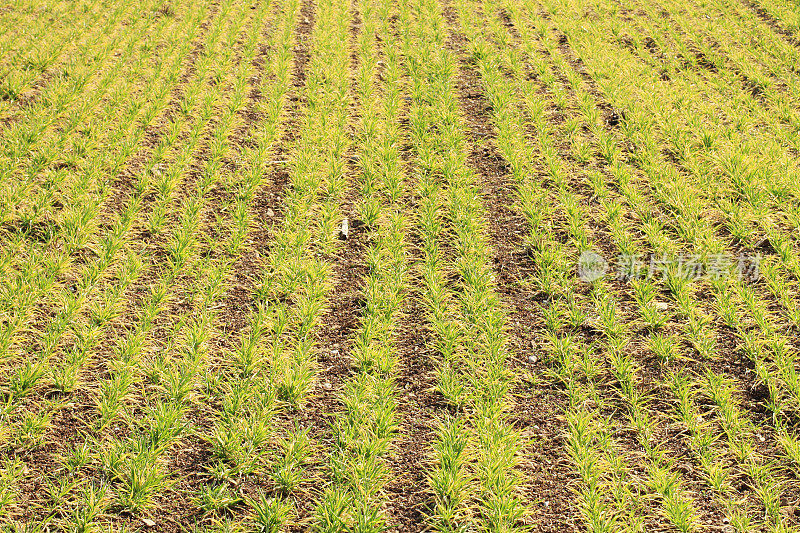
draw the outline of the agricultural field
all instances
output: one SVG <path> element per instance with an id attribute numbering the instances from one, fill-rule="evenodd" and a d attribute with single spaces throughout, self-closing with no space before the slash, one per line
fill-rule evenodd
<path id="1" fill-rule="evenodd" d="M 5 532 L 645 532 L 799 532 L 800 516 L 800 3 L 789 0 L 0 0 L 0 531 Z"/>

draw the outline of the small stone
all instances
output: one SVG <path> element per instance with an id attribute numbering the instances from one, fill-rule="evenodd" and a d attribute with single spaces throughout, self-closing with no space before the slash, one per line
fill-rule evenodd
<path id="1" fill-rule="evenodd" d="M 349 222 L 348 218 L 344 218 L 344 219 L 341 224 L 340 231 L 339 229 L 340 238 L 341 238 L 345 240 L 348 238 L 349 234 Z"/>
<path id="2" fill-rule="evenodd" d="M 654 305 L 657 310 L 661 311 L 665 311 L 669 309 L 669 304 L 665 302 L 655 302 Z"/>
<path id="3" fill-rule="evenodd" d="M 528 356 L 528 361 L 533 364 L 534 364 L 538 362 L 538 360 L 537 356 L 533 355 L 529 355 L 531 356 Z"/>
<path id="4" fill-rule="evenodd" d="M 326 382 L 323 383 L 323 388 L 326 390 L 330 390 L 332 389 L 332 385 L 331 383 L 326 381 Z"/>
<path id="5" fill-rule="evenodd" d="M 146 527 L 151 528 L 156 526 L 156 523 L 152 520 L 147 518 L 143 518 L 142 521 L 142 522 Z"/>
<path id="6" fill-rule="evenodd" d="M 270 208 L 268 208 L 266 212 L 266 216 L 271 218 L 272 217 L 276 216 L 275 215 L 274 211 Z"/>

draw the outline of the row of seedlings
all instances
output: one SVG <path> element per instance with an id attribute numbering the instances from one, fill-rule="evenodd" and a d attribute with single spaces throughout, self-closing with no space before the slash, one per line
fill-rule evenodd
<path id="1" fill-rule="evenodd" d="M 357 153 L 361 199 L 359 211 L 368 230 L 370 244 L 365 253 L 367 270 L 361 292 L 363 296 L 363 314 L 353 336 L 351 352 L 353 374 L 345 382 L 340 397 L 342 408 L 332 424 L 333 433 L 327 475 L 330 481 L 316 505 L 315 526 L 319 531 L 383 531 L 390 521 L 385 509 L 385 488 L 390 476 L 387 464 L 398 427 L 395 377 L 397 373 L 398 357 L 395 344 L 398 332 L 398 323 L 406 297 L 409 273 L 407 234 L 409 222 L 403 201 L 408 193 L 400 152 L 402 132 L 399 120 L 402 102 L 402 59 L 397 41 L 391 38 L 392 4 L 385 0 L 373 0 L 360 3 L 362 26 L 359 35 L 357 85 L 360 121 Z"/>
<path id="2" fill-rule="evenodd" d="M 134 513 L 146 513 L 165 497 L 164 491 L 181 481 L 181 472 L 176 467 L 176 455 L 180 456 L 186 437 L 193 432 L 193 414 L 209 362 L 209 348 L 216 333 L 214 323 L 233 260 L 227 255 L 229 233 L 217 230 L 227 222 L 215 217 L 214 191 L 226 180 L 226 163 L 233 154 L 232 135 L 240 125 L 249 92 L 259 41 L 275 6 L 269 1 L 252 10 L 235 4 L 228 30 L 216 49 L 220 55 L 209 72 L 212 86 L 203 102 L 209 120 L 207 137 L 200 142 L 207 154 L 202 161 L 195 182 L 189 185 L 190 195 L 178 202 L 168 222 L 172 234 L 156 245 L 164 256 L 163 272 L 168 281 L 159 285 L 171 293 L 172 303 L 182 304 L 177 310 L 168 305 L 162 310 L 175 316 L 151 317 L 151 339 L 141 338 L 152 343 L 149 351 L 135 350 L 141 346 L 127 345 L 131 350 L 120 358 L 111 385 L 124 384 L 122 407 L 124 417 L 106 425 L 98 437 L 99 472 L 110 480 L 117 508 Z M 180 518 L 180 513 L 192 514 L 185 506 L 188 495 L 184 494 L 177 500 L 184 508 L 171 510 Z"/>
<path id="3" fill-rule="evenodd" d="M 685 280 L 672 280 L 668 287 L 667 295 L 672 294 L 687 320 L 686 327 L 694 345 L 702 355 L 708 356 L 716 352 L 712 332 L 709 336 L 709 315 L 698 310 L 693 299 L 697 289 Z M 738 444 L 737 452 L 748 459 L 741 464 L 756 481 L 756 491 L 773 517 L 778 501 L 776 494 L 780 486 L 780 479 L 773 476 L 770 467 L 754 449 L 740 448 L 747 443 L 752 443 L 756 433 L 752 431 L 737 433 L 736 440 Z M 627 185 L 621 190 L 634 201 L 629 201 L 629 205 L 644 222 L 644 232 L 654 249 L 669 256 L 676 256 L 680 247 L 669 244 L 670 239 L 666 238 L 660 221 L 651 216 L 659 211 L 648 205 L 650 200 L 630 186 L 629 172 L 624 174 Z M 676 228 L 677 234 L 682 235 L 691 242 L 703 242 L 698 235 L 704 238 L 706 243 L 713 242 L 713 237 L 709 235 L 707 227 L 701 231 L 702 224 L 687 223 L 684 219 L 682 227 Z M 642 150 L 637 154 L 638 164 L 642 165 L 650 179 L 648 183 L 658 185 L 652 160 L 647 158 L 652 155 Z M 738 407 L 734 404 L 727 404 L 719 408 L 724 412 L 738 412 Z M 657 197 L 666 192 L 656 190 Z M 690 222 L 695 222 L 698 218 L 692 218 Z M 551 37 L 553 44 L 557 38 Z M 662 202 L 666 196 L 660 196 Z M 772 522 L 777 525 L 781 522 Z"/>
<path id="4" fill-rule="evenodd" d="M 109 129 L 110 140 L 118 143 L 125 138 L 124 147 L 100 150 L 99 146 L 87 143 L 79 164 L 60 169 L 48 178 L 54 188 L 39 197 L 44 200 L 40 207 L 48 213 L 45 219 L 51 228 L 39 243 L 28 231 L 14 232 L 4 266 L 8 281 L 4 302 L 10 318 L 2 333 L 2 351 L 4 360 L 10 358 L 22 326 L 29 324 L 32 311 L 60 280 L 66 285 L 71 277 L 78 286 L 83 278 L 95 283 L 112 263 L 113 256 L 121 241 L 117 238 L 94 241 L 93 232 L 97 227 L 102 199 L 111 193 L 106 172 L 116 174 L 142 137 L 147 127 L 163 109 L 170 91 L 177 81 L 182 63 L 190 49 L 188 43 L 157 62 L 155 77 L 166 67 L 166 77 L 135 98 L 127 112 L 121 114 L 113 99 L 107 103 L 106 112 L 111 113 L 113 108 L 122 119 L 115 128 Z M 189 43 L 202 12 L 191 13 L 176 28 L 171 25 L 159 26 L 156 31 L 174 31 L 176 36 L 187 35 Z M 101 257 L 85 265 L 77 272 L 70 271 L 77 255 L 84 253 L 97 254 Z M 26 225 L 36 227 L 45 215 L 34 212 Z M 56 195 L 57 182 L 64 183 L 70 194 Z M 52 205 L 58 202 L 62 203 L 63 211 L 59 216 L 54 216 Z M 15 265 L 21 260 L 21 270 L 15 272 Z M 104 128 L 94 127 L 96 133 Z"/>
<path id="5" fill-rule="evenodd" d="M 767 257 L 763 264 L 764 282 L 760 284 L 782 306 L 776 314 L 769 309 L 770 300 L 761 298 L 754 287 L 747 286 L 742 279 L 727 276 L 712 285 L 720 315 L 737 336 L 742 350 L 751 360 L 758 378 L 767 386 L 769 393 L 768 406 L 775 416 L 781 444 L 791 459 L 794 438 L 784 425 L 796 410 L 797 388 L 794 365 L 795 354 L 791 347 L 793 318 L 796 314 L 796 305 L 792 296 L 794 282 L 786 276 L 796 277 L 796 261 L 792 252 L 793 244 L 786 235 L 766 229 L 767 235 L 776 250 L 776 257 Z M 696 243 L 700 252 L 714 257 L 726 251 L 726 244 L 715 234 L 715 230 L 704 217 L 703 213 L 714 208 L 711 203 L 717 191 L 707 176 L 722 175 L 743 186 L 753 186 L 757 193 L 767 187 L 761 183 L 768 180 L 737 153 L 727 155 L 723 151 L 715 160 L 702 156 L 703 149 L 678 151 L 683 166 L 691 172 L 682 178 L 694 183 L 693 195 L 688 195 L 689 187 L 679 190 L 672 184 L 663 198 L 679 225 L 678 229 L 688 241 Z M 736 207 L 735 216 L 726 216 L 724 220 L 731 233 L 736 234 L 735 224 L 744 224 L 757 219 L 748 194 L 739 193 L 739 197 L 734 200 Z M 675 176 L 675 170 L 651 148 L 645 156 L 650 169 L 649 176 Z M 662 109 L 670 99 L 662 94 L 661 99 L 649 111 L 653 115 L 662 117 L 668 127 L 675 120 Z M 636 141 L 643 137 L 638 132 Z"/>
<path id="6" fill-rule="evenodd" d="M 458 67 L 457 58 L 448 49 L 448 31 L 441 8 L 435 0 L 402 5 L 400 20 L 404 51 L 407 58 L 412 96 L 409 118 L 412 145 L 418 170 L 419 228 L 423 258 L 420 268 L 423 283 L 422 296 L 435 351 L 438 355 L 436 388 L 452 410 L 441 418 L 430 450 L 429 483 L 430 498 L 429 526 L 436 531 L 452 531 L 470 528 L 510 531 L 521 530 L 529 507 L 521 497 L 520 453 L 526 443 L 510 421 L 512 376 L 508 365 L 509 353 L 505 314 L 496 293 L 479 180 L 467 163 L 468 145 L 454 85 Z"/>
<path id="7" fill-rule="evenodd" d="M 129 253 L 127 246 L 137 214 L 142 206 L 139 198 L 133 200 L 109 222 L 110 232 L 96 243 L 96 257 L 84 263 L 78 272 L 69 272 L 62 276 L 50 275 L 45 281 L 39 280 L 39 291 L 30 291 L 31 279 L 24 280 L 15 284 L 16 291 L 25 291 L 19 295 L 11 294 L 21 311 L 9 322 L 17 327 L 9 327 L 4 333 L 4 350 L 14 350 L 18 346 L 28 353 L 8 371 L 6 415 L 20 407 L 18 400 L 32 394 L 41 383 L 42 378 L 49 378 L 56 389 L 65 392 L 73 390 L 76 384 L 77 372 L 95 343 L 102 339 L 102 332 L 119 311 L 125 289 L 137 276 L 129 277 L 142 267 L 135 253 Z M 167 104 L 167 98 L 178 78 L 182 63 L 191 48 L 188 44 L 175 50 L 175 55 L 167 57 L 168 76 L 161 83 L 152 85 L 152 93 L 144 93 L 142 101 L 133 106 L 123 122 L 129 130 L 138 127 L 132 137 L 140 140 L 144 129 Z M 175 38 L 190 37 L 197 19 L 188 16 Z M 45 314 L 45 319 L 31 320 L 30 314 L 37 308 L 54 309 L 52 313 Z M 68 264 L 76 248 L 66 246 L 58 252 L 65 254 L 58 260 Z M 106 280 L 113 279 L 120 264 L 124 265 L 118 280 L 101 293 L 100 288 Z M 146 122 L 137 125 L 137 116 L 146 99 L 150 100 L 145 112 Z M 93 154 L 98 160 L 114 150 Z M 44 422 L 50 414 L 32 414 Z M 91 212 L 96 216 L 100 206 L 92 206 Z M 86 174 L 97 180 L 98 171 Z M 9 355 L 7 359 L 13 361 L 20 358 Z M 37 298 L 43 298 L 46 302 L 38 302 Z"/>
<path id="8" fill-rule="evenodd" d="M 309 470 L 313 446 L 309 431 L 298 422 L 311 398 L 316 371 L 316 335 L 331 290 L 330 261 L 337 242 L 340 203 L 345 189 L 346 154 L 350 143 L 349 8 L 341 2 L 323 1 L 312 7 L 307 3 L 299 14 L 306 28 L 314 17 L 310 36 L 296 35 L 295 39 L 308 39 L 308 61 L 301 75 L 305 81 L 297 96 L 304 105 L 299 122 L 299 134 L 290 149 L 289 180 L 282 198 L 282 223 L 274 225 L 270 248 L 253 292 L 254 308 L 231 363 L 214 392 L 220 404 L 208 439 L 212 446 L 212 475 L 216 482 L 208 491 L 232 495 L 248 504 L 248 522 L 255 528 L 276 531 L 299 522 L 301 510 L 296 503 L 301 494 L 308 497 Z M 257 485 L 236 494 L 237 481 L 258 474 Z"/>
<path id="9" fill-rule="evenodd" d="M 292 479 L 291 465 L 284 469 L 272 462 L 273 418 L 277 409 L 266 358 L 266 337 L 270 324 L 270 316 L 255 288 L 249 298 L 255 305 L 250 307 L 246 326 L 239 333 L 239 338 L 224 348 L 220 356 L 209 361 L 215 376 L 208 379 L 203 393 L 206 397 L 203 415 L 210 422 L 198 435 L 210 452 L 207 468 L 210 481 L 195 494 L 194 501 L 208 521 L 216 522 L 245 501 L 248 508 L 246 522 L 256 529 L 275 530 L 290 516 L 290 505 L 268 497 L 254 487 L 262 483 L 262 475 L 281 480 L 281 474 L 287 474 L 286 479 Z M 298 0 L 283 4 L 281 14 L 273 24 L 267 46 L 270 56 L 260 93 L 263 104 L 259 108 L 263 114 L 253 135 L 254 144 L 244 150 L 245 171 L 236 181 L 235 220 L 230 239 L 232 256 L 249 246 L 255 216 L 254 198 L 268 177 L 268 170 L 278 164 L 271 161 L 285 132 L 287 117 L 286 107 L 293 78 L 291 67 L 294 47 L 298 38 L 295 31 L 303 14 Z"/>
<path id="10" fill-rule="evenodd" d="M 99 390 L 92 392 L 96 384 L 79 381 L 76 387 L 74 407 L 78 404 L 92 411 L 90 406 L 96 402 L 100 416 L 89 415 L 90 421 L 79 415 L 77 421 L 90 434 L 108 427 L 113 417 L 108 411 L 118 412 L 126 400 L 125 395 L 133 384 L 131 367 L 125 367 L 127 362 L 140 356 L 160 309 L 158 305 L 167 303 L 178 277 L 189 262 L 179 240 L 187 236 L 185 232 L 180 236 L 173 236 L 172 245 L 173 255 L 164 254 L 169 264 L 162 272 L 162 282 L 151 285 L 150 295 L 146 295 L 139 301 L 143 308 L 137 315 L 126 336 L 112 347 L 118 359 L 98 361 L 98 353 L 108 348 L 95 341 L 82 351 L 74 372 L 80 375 L 88 366 L 100 370 Z M 79 437 L 72 435 L 68 442 L 84 441 L 53 454 L 61 466 L 52 483 L 53 490 L 46 495 L 52 500 L 52 506 L 61 516 L 60 520 L 84 520 L 91 524 L 113 503 L 107 485 L 92 478 L 93 458 L 101 461 L 106 472 L 112 472 L 107 462 L 102 439 Z M 133 507 L 146 504 L 152 494 L 129 484 L 130 492 L 121 491 L 116 499 L 118 505 Z M 197 151 L 199 145 L 195 142 L 187 145 L 177 153 L 176 167 L 186 172 L 191 154 Z M 214 33 L 228 24 L 229 8 L 222 7 L 220 17 L 216 19 L 208 44 L 214 41 Z M 206 100 L 205 119 L 197 122 L 197 128 L 201 131 L 207 127 L 216 100 L 213 96 Z M 207 48 L 209 66 L 219 57 L 214 54 L 225 49 L 226 41 L 216 38 L 216 44 Z M 203 75 L 193 83 L 200 89 L 207 83 L 208 66 L 197 71 Z M 90 509 L 74 508 L 73 503 L 88 499 L 98 503 Z M 175 134 L 162 139 L 162 146 L 169 147 L 177 141 L 178 128 Z M 149 265 L 140 271 L 135 287 L 147 282 L 141 275 L 152 270 L 153 266 Z M 240 28 L 249 10 L 233 10 L 232 15 L 238 16 Z M 131 484 L 141 484 L 147 480 L 138 473 L 132 472 Z M 142 207 L 138 196 L 133 202 L 137 211 Z M 141 256 L 143 251 L 134 249 L 130 252 Z M 220 94 L 222 88 L 206 89 Z M 228 37 L 235 40 L 236 32 Z M 148 176 L 149 168 L 141 174 Z M 165 156 L 157 150 L 156 156 Z"/>
<path id="11" fill-rule="evenodd" d="M 624 309 L 613 294 L 613 287 L 597 284 L 592 289 L 589 313 L 597 315 L 599 328 L 606 339 L 597 342 L 606 354 L 607 364 L 602 361 L 591 363 L 599 366 L 593 373 L 606 366 L 617 383 L 618 391 L 639 444 L 644 451 L 647 462 L 644 484 L 658 495 L 667 519 L 683 532 L 697 529 L 699 518 L 691 498 L 682 485 L 680 474 L 675 471 L 669 450 L 660 442 L 662 438 L 659 426 L 664 424 L 646 395 L 646 382 L 628 354 L 630 346 L 636 341 L 636 332 L 624 324 Z M 558 195 L 569 221 L 569 231 L 579 253 L 591 251 L 593 238 L 581 227 L 587 223 L 587 214 L 581 204 L 579 185 L 575 194 L 567 190 L 575 187 L 568 177 L 581 173 L 567 161 L 576 159 L 574 154 L 567 152 L 567 157 L 558 155 L 558 145 L 541 118 L 542 102 L 533 102 L 534 108 L 528 108 L 542 145 L 541 151 L 547 159 L 548 172 L 560 190 Z M 489 47 L 473 26 L 472 32 L 475 51 L 490 100 L 495 110 L 504 153 L 515 159 L 520 149 L 505 139 L 513 139 L 512 132 L 522 128 L 525 123 L 517 113 L 515 126 L 506 123 L 509 103 L 515 101 L 515 95 L 506 85 L 499 67 L 499 58 L 493 58 Z M 500 38 L 495 41 L 506 56 L 501 63 L 520 80 L 524 80 L 524 60 L 508 42 L 509 36 L 504 34 L 499 18 L 491 19 Z M 591 126 L 574 116 L 562 99 L 559 110 L 567 115 L 566 126 L 561 134 L 575 141 L 574 129 L 586 126 L 587 131 Z M 520 95 L 541 93 L 541 87 L 529 81 L 523 81 L 518 88 Z M 546 314 L 546 321 L 558 324 L 564 311 L 554 306 Z M 487 12 L 497 12 L 500 6 L 486 1 Z M 569 313 L 571 321 L 587 312 L 581 311 Z M 595 509 L 591 515 L 586 516 L 587 522 L 598 521 Z M 587 345 L 587 351 L 592 352 L 592 347 Z M 527 97 L 528 106 L 532 103 Z"/>
<path id="12" fill-rule="evenodd" d="M 91 52 L 91 47 L 100 38 L 120 37 L 122 33 L 118 31 L 124 22 L 129 22 L 141 14 L 128 5 L 120 4 L 110 14 L 107 7 L 97 3 L 92 6 L 82 5 L 78 2 L 72 2 L 69 10 L 47 17 L 41 11 L 35 19 L 17 27 L 12 21 L 4 21 L 9 26 L 28 29 L 23 37 L 9 28 L 3 34 L 9 38 L 6 55 L 0 61 L 0 115 L 5 121 L 14 120 L 45 93 L 51 91 L 49 84 L 64 81 L 71 76 L 75 67 L 80 67 L 83 62 L 90 62 L 105 55 L 92 56 L 91 53 L 81 58 L 81 53 Z"/>
<path id="13" fill-rule="evenodd" d="M 28 180 L 13 180 L 9 183 L 10 178 L 21 174 L 29 176 L 47 167 L 56 155 L 47 151 L 53 135 L 60 137 L 72 135 L 86 112 L 98 104 L 111 86 L 126 82 L 116 75 L 125 69 L 127 59 L 137 54 L 141 42 L 147 36 L 146 27 L 152 26 L 150 18 L 139 16 L 132 6 L 119 5 L 111 14 L 105 13 L 108 23 L 102 33 L 82 32 L 88 42 L 83 43 L 79 58 L 75 59 L 68 72 L 51 80 L 40 92 L 36 100 L 23 108 L 0 132 L 5 149 L 0 160 L 0 182 L 6 190 L 16 181 L 26 182 Z M 122 23 L 126 17 L 132 18 L 127 28 Z M 64 128 L 59 132 L 55 127 L 63 122 Z M 104 14 L 98 12 L 97 17 L 103 18 Z M 15 189 L 11 188 L 6 194 L 11 194 Z M 158 25 L 171 22 L 162 20 Z"/>

